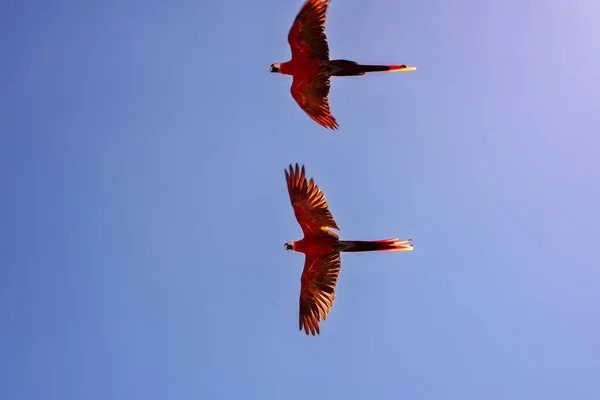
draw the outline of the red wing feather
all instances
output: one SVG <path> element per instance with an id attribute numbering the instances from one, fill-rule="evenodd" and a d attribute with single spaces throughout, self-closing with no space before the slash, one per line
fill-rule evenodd
<path id="1" fill-rule="evenodd" d="M 308 182 L 305 176 L 305 169 L 303 165 L 300 171 L 298 163 L 294 169 L 291 164 L 285 173 L 290 199 L 297 220 L 303 231 L 305 238 L 312 237 L 333 237 L 337 239 L 338 237 L 335 233 L 329 230 L 329 228 L 340 230 L 328 209 L 327 201 L 322 192 L 314 182 L 312 178 Z"/>
<path id="2" fill-rule="evenodd" d="M 324 30 L 326 16 L 326 12 L 329 0 L 307 0 L 303 5 L 295 19 L 288 35 L 288 40 L 292 54 L 292 58 L 312 56 L 325 61 L 329 60 L 329 52 L 327 40 Z"/>
<path id="3" fill-rule="evenodd" d="M 328 100 L 328 96 L 330 89 L 330 79 L 325 76 L 319 75 L 308 80 L 301 78 L 294 77 L 291 89 L 291 94 L 298 104 L 306 113 L 309 117 L 322 126 L 331 129 L 337 129 L 339 126 L 335 118 L 332 116 Z"/>
<path id="4" fill-rule="evenodd" d="M 328 255 L 314 256 L 306 256 L 304 269 L 301 278 L 301 285 L 299 315 L 299 330 L 303 329 L 308 336 L 310 331 L 311 335 L 320 334 L 319 323 L 320 320 L 325 320 L 334 300 L 334 292 L 341 264 L 339 251 Z"/>

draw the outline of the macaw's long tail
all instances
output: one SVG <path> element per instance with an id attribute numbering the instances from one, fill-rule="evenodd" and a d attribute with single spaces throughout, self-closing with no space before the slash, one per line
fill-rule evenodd
<path id="1" fill-rule="evenodd" d="M 400 240 L 396 238 L 392 238 L 388 239 L 371 241 L 339 241 L 340 251 L 349 252 L 379 251 L 408 251 L 413 250 L 413 245 L 410 243 L 411 239 L 404 240 Z"/>
<path id="2" fill-rule="evenodd" d="M 335 68 L 331 76 L 356 76 L 363 75 L 368 72 L 399 72 L 416 70 L 416 67 L 407 66 L 403 64 L 391 65 L 362 65 L 357 63 L 357 62 L 345 60 L 332 60 L 328 62 Z"/>

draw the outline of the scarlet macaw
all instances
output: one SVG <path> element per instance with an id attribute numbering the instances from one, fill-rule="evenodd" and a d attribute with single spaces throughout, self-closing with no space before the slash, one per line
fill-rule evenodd
<path id="1" fill-rule="evenodd" d="M 320 320 L 325 320 L 334 299 L 334 290 L 341 265 L 340 252 L 386 251 L 411 251 L 414 245 L 410 244 L 411 239 L 401 240 L 394 238 L 372 241 L 341 241 L 336 233 L 332 232 L 329 228 L 340 230 L 328 209 L 328 204 L 323 194 L 312 178 L 307 182 L 304 165 L 300 170 L 297 162 L 294 170 L 291 164 L 285 173 L 290 200 L 297 220 L 304 234 L 304 239 L 288 241 L 284 245 L 284 249 L 305 253 L 305 262 L 303 272 L 301 276 L 301 285 L 299 307 L 299 330 L 304 329 L 306 334 L 320 334 L 319 325 Z"/>
<path id="2" fill-rule="evenodd" d="M 291 48 L 292 57 L 290 61 L 271 64 L 269 72 L 293 75 L 293 82 L 291 88 L 291 94 L 302 109 L 315 121 L 326 128 L 335 129 L 339 126 L 331 114 L 328 99 L 330 87 L 330 76 L 352 76 L 363 75 L 367 72 L 395 72 L 416 70 L 416 67 L 407 66 L 403 64 L 391 65 L 361 65 L 354 61 L 342 60 L 329 60 L 329 50 L 324 28 L 327 7 L 330 0 L 306 0 L 294 21 L 288 35 L 288 41 Z"/>

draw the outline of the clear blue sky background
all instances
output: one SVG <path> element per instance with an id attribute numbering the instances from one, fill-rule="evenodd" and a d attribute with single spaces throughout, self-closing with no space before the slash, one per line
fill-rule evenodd
<path id="1" fill-rule="evenodd" d="M 419 67 L 416 72 L 333 79 L 330 101 L 341 130 L 332 132 L 318 126 L 303 113 L 289 94 L 291 78 L 268 73 L 270 63 L 289 60 L 287 33 L 303 1 L 8 1 L 0 6 L 0 272 L 0 396 L 4 399 L 305 399 L 309 397 L 351 399 L 591 399 L 600 397 L 600 160 L 600 23 L 600 7 L 594 1 L 332 1 L 326 26 L 332 57 L 371 63 L 405 63 Z M 287 196 L 283 170 L 295 161 L 303 163 L 324 191 L 344 239 L 414 238 L 414 252 L 344 254 L 334 305 L 319 338 L 298 331 L 298 297 L 303 255 L 283 251 L 284 241 L 302 238 Z"/>

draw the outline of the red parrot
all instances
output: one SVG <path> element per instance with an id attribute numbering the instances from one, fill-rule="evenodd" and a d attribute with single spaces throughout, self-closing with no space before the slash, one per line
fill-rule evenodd
<path id="1" fill-rule="evenodd" d="M 292 57 L 290 61 L 271 64 L 269 72 L 293 75 L 291 90 L 292 96 L 303 110 L 315 121 L 326 128 L 335 129 L 339 126 L 331 114 L 328 99 L 331 76 L 354 76 L 363 75 L 367 72 L 395 72 L 416 70 L 416 68 L 402 64 L 392 65 L 361 65 L 356 62 L 342 59 L 336 60 L 329 60 L 329 52 L 327 39 L 324 30 L 327 6 L 330 0 L 306 0 L 295 19 L 288 35 L 288 41 L 291 49 Z"/>
<path id="2" fill-rule="evenodd" d="M 290 200 L 297 220 L 304 234 L 304 239 L 288 241 L 284 245 L 285 250 L 291 250 L 305 254 L 305 263 L 301 278 L 301 285 L 299 307 L 299 330 L 304 329 L 306 334 L 320 334 L 319 321 L 325 320 L 334 299 L 334 290 L 341 266 L 340 252 L 387 251 L 410 251 L 414 247 L 410 243 L 411 239 L 401 240 L 395 238 L 372 241 L 349 241 L 339 240 L 339 236 L 328 228 L 340 230 L 331 214 L 325 197 L 312 178 L 307 182 L 304 165 L 300 170 L 297 162 L 294 170 L 291 164 L 285 173 Z"/>

